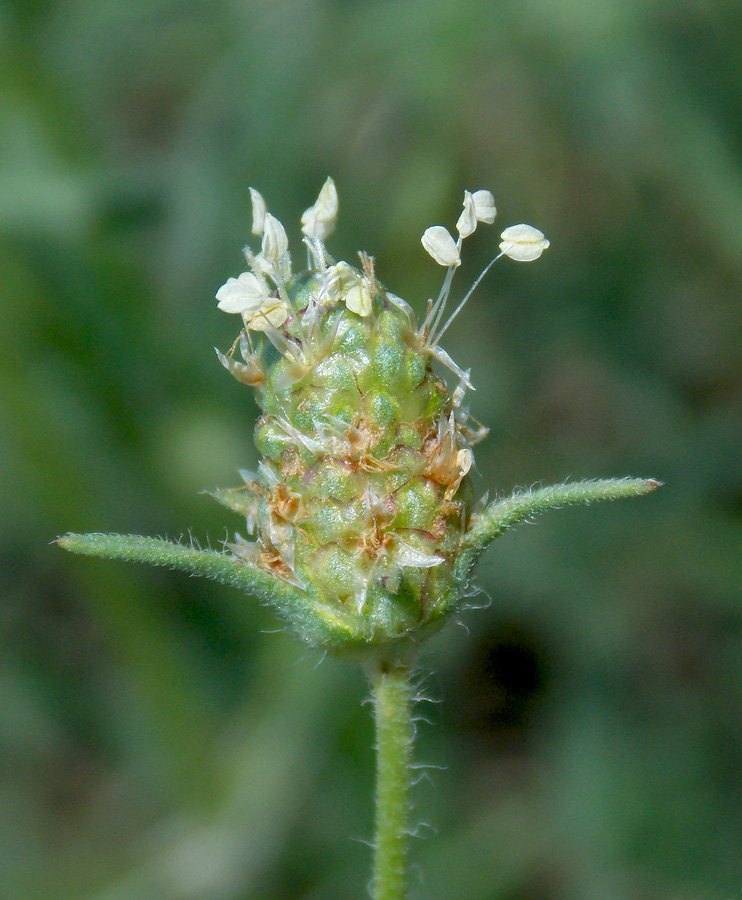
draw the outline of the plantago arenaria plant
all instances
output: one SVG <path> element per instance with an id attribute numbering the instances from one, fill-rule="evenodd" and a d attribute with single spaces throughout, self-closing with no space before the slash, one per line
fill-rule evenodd
<path id="1" fill-rule="evenodd" d="M 244 249 L 249 270 L 227 281 L 216 294 L 220 310 L 241 317 L 241 334 L 220 361 L 237 380 L 255 390 L 261 410 L 254 437 L 261 456 L 257 472 L 241 472 L 243 484 L 214 492 L 215 499 L 244 518 L 249 539 L 238 534 L 220 553 L 152 538 L 111 535 L 67 535 L 58 541 L 64 548 L 80 553 L 168 565 L 235 585 L 272 606 L 306 645 L 358 658 L 370 678 L 376 719 L 378 756 L 373 891 L 375 900 L 401 900 L 405 893 L 410 799 L 412 674 L 419 644 L 459 610 L 476 560 L 492 540 L 517 523 L 553 507 L 645 494 L 659 485 L 644 479 L 593 480 L 519 492 L 506 499 L 475 502 L 470 478 L 474 448 L 487 431 L 470 417 L 465 401 L 471 378 L 441 347 L 441 338 L 493 263 L 502 256 L 521 262 L 537 260 L 550 244 L 539 230 L 521 223 L 503 230 L 499 252 L 447 317 L 448 300 L 464 242 L 481 224 L 493 224 L 496 210 L 490 191 L 465 192 L 455 237 L 440 224 L 425 230 L 423 247 L 446 271 L 440 293 L 418 324 L 410 306 L 381 283 L 372 257 L 361 252 L 359 266 L 331 258 L 324 243 L 335 227 L 339 199 L 330 178 L 302 219 L 307 268 L 294 272 L 286 232 L 257 191 L 251 189 L 253 232 L 261 241 L 260 252 Z"/>

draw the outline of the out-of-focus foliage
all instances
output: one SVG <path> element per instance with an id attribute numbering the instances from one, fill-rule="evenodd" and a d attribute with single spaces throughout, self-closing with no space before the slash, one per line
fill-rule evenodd
<path id="1" fill-rule="evenodd" d="M 455 222 L 464 187 L 494 190 L 500 227 L 525 220 L 544 230 L 552 249 L 531 267 L 501 261 L 447 335 L 446 347 L 479 387 L 471 412 L 494 430 L 477 454 L 482 491 L 580 477 L 634 474 L 667 482 L 654 496 L 610 507 L 563 512 L 497 542 L 478 576 L 492 604 L 435 639 L 423 692 L 444 701 L 425 712 L 436 727 L 420 726 L 418 759 L 449 768 L 416 788 L 418 816 L 436 829 L 415 847 L 417 900 L 620 900 L 736 897 L 742 888 L 742 605 L 739 594 L 741 477 L 739 437 L 742 252 L 742 7 L 732 0 L 487 2 L 440 0 L 208 0 L 8 0 L 0 9 L 0 420 L 2 579 L 0 675 L 0 878 L 8 900 L 318 900 L 363 896 L 370 834 L 372 735 L 361 674 L 333 660 L 316 667 L 248 597 L 164 572 L 68 558 L 47 542 L 68 529 L 193 535 L 217 544 L 240 524 L 198 491 L 236 482 L 236 468 L 254 466 L 252 399 L 220 367 L 211 348 L 232 343 L 235 321 L 215 311 L 214 289 L 241 270 L 240 248 L 249 235 L 249 185 L 258 187 L 298 241 L 298 218 L 330 172 L 341 190 L 340 229 L 329 245 L 342 258 L 364 248 L 376 256 L 378 277 L 422 311 L 441 277 L 418 243 L 424 227 Z M 461 292 L 495 250 L 498 231 L 481 231 L 457 279 Z"/>

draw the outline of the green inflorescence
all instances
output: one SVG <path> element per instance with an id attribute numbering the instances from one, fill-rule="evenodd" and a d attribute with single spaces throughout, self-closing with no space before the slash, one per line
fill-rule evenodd
<path id="1" fill-rule="evenodd" d="M 594 481 L 554 486 L 475 507 L 470 479 L 474 446 L 487 432 L 470 418 L 464 403 L 470 377 L 441 349 L 439 340 L 472 292 L 468 292 L 448 320 L 443 317 L 464 239 L 495 218 L 494 200 L 488 191 L 466 192 L 455 239 L 442 225 L 427 229 L 421 242 L 433 259 L 447 269 L 441 291 L 418 326 L 410 306 L 377 281 L 373 259 L 360 253 L 360 268 L 329 258 L 324 242 L 334 227 L 338 206 L 335 184 L 328 178 L 315 204 L 301 217 L 308 262 L 305 272 L 293 273 L 286 231 L 252 188 L 253 233 L 261 237 L 261 252 L 245 251 L 249 270 L 227 281 L 216 294 L 220 310 L 241 315 L 243 327 L 234 346 L 219 358 L 236 379 L 255 390 L 261 413 L 254 432 L 261 459 L 256 473 L 243 472 L 242 486 L 212 492 L 217 500 L 245 518 L 251 541 L 237 535 L 221 554 L 157 540 L 107 535 L 66 536 L 59 543 L 78 552 L 170 565 L 240 586 L 274 607 L 306 643 L 326 649 L 376 653 L 379 647 L 398 649 L 397 659 L 460 607 L 475 561 L 491 540 L 526 517 L 560 505 L 636 495 L 652 490 L 658 482 L 633 479 Z M 549 244 L 542 232 L 525 224 L 504 229 L 499 254 L 521 262 L 538 259 Z M 435 370 L 444 368 L 455 377 L 452 390 Z"/>

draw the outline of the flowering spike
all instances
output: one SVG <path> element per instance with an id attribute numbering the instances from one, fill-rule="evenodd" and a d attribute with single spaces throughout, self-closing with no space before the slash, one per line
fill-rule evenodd
<path id="1" fill-rule="evenodd" d="M 659 487 L 659 482 L 634 479 L 581 482 L 516 493 L 507 500 L 472 505 L 473 445 L 486 433 L 462 406 L 470 378 L 437 343 L 495 259 L 485 269 L 439 331 L 463 239 L 495 217 L 494 199 L 488 191 L 464 192 L 464 208 L 457 223 L 458 241 L 442 226 L 429 227 L 421 239 L 426 251 L 447 270 L 439 296 L 418 330 L 410 307 L 378 283 L 372 258 L 361 253 L 361 270 L 327 256 L 323 242 L 334 226 L 338 205 L 334 183 L 328 178 L 315 204 L 302 216 L 302 230 L 315 267 L 292 277 L 286 232 L 252 188 L 253 232 L 262 235 L 262 253 L 244 252 L 251 271 L 229 279 L 216 293 L 220 310 L 241 314 L 245 327 L 221 361 L 237 380 L 254 388 L 261 411 L 254 438 L 261 457 L 257 473 L 241 472 L 243 485 L 211 494 L 217 501 L 244 518 L 251 542 L 237 534 L 221 553 L 157 539 L 115 535 L 65 535 L 58 544 L 76 553 L 153 563 L 224 581 L 272 605 L 308 645 L 351 655 L 362 663 L 370 678 L 377 722 L 378 777 L 373 894 L 391 900 L 405 896 L 411 747 L 414 735 L 412 673 L 417 643 L 436 631 L 472 595 L 467 585 L 474 562 L 490 542 L 507 529 L 536 514 L 563 505 L 638 496 Z M 519 224 L 502 232 L 501 254 L 520 261 L 536 260 L 549 245 L 541 231 Z M 458 383 L 452 391 L 433 371 L 433 360 L 457 375 Z"/>
<path id="2" fill-rule="evenodd" d="M 527 516 L 561 504 L 638 495 L 657 483 L 632 480 L 555 486 L 477 508 L 472 504 L 473 447 L 487 432 L 470 416 L 464 402 L 471 378 L 438 344 L 441 336 L 471 294 L 471 289 L 440 328 L 464 238 L 495 217 L 494 199 L 488 191 L 465 192 L 456 241 L 443 225 L 427 229 L 421 241 L 434 260 L 447 268 L 440 293 L 418 330 L 410 305 L 386 290 L 376 277 L 373 258 L 361 253 L 361 269 L 329 257 L 323 242 L 334 226 L 338 204 L 334 183 L 328 178 L 315 203 L 302 217 L 302 229 L 311 255 L 309 271 L 292 276 L 287 234 L 259 193 L 252 188 L 253 230 L 261 235 L 261 253 L 244 250 L 250 270 L 226 281 L 216 294 L 220 310 L 242 316 L 244 327 L 231 349 L 218 358 L 239 382 L 254 388 L 261 411 L 254 434 L 261 459 L 256 473 L 244 473 L 240 487 L 213 492 L 215 499 L 244 518 L 252 542 L 237 535 L 221 554 L 149 539 L 99 535 L 65 537 L 61 546 L 79 552 L 171 565 L 241 585 L 274 605 L 307 643 L 328 648 L 370 649 L 370 658 L 400 659 L 405 647 L 439 626 L 463 601 L 472 564 L 490 540 Z M 520 224 L 502 232 L 501 253 L 521 262 L 537 258 L 549 244 L 540 230 Z M 452 373 L 457 381 L 451 390 L 433 369 L 434 362 Z M 491 261 L 473 285 L 472 291 L 495 261 Z"/>

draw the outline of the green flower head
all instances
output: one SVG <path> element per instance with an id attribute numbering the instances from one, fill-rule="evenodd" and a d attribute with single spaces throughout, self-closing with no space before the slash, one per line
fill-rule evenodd
<path id="1" fill-rule="evenodd" d="M 243 473 L 243 486 L 215 494 L 220 501 L 245 516 L 251 541 L 238 536 L 229 548 L 236 558 L 262 569 L 307 594 L 329 616 L 354 623 L 354 629 L 373 641 L 394 640 L 442 619 L 457 592 L 455 563 L 470 521 L 473 495 L 468 477 L 474 461 L 472 448 L 487 432 L 472 421 L 464 402 L 472 382 L 439 346 L 439 339 L 459 310 L 441 326 L 455 269 L 459 266 L 462 243 L 482 223 L 492 224 L 496 215 L 490 191 L 465 192 L 456 241 L 442 225 L 427 229 L 421 241 L 430 255 L 448 270 L 441 292 L 419 326 L 409 305 L 386 289 L 376 276 L 373 258 L 360 253 L 360 267 L 331 259 L 324 242 L 335 226 L 339 206 L 335 184 L 328 177 L 316 202 L 301 218 L 308 268 L 294 274 L 285 229 L 268 211 L 263 197 L 252 188 L 253 232 L 262 239 L 260 252 L 244 251 L 250 270 L 228 280 L 216 294 L 220 310 L 242 316 L 243 330 L 232 349 L 219 357 L 236 379 L 254 388 L 262 412 L 254 436 L 262 458 L 256 473 Z M 535 259 L 548 245 L 540 231 L 517 225 L 503 233 L 502 253 L 516 259 Z M 453 389 L 433 370 L 436 360 L 454 376 Z"/>

